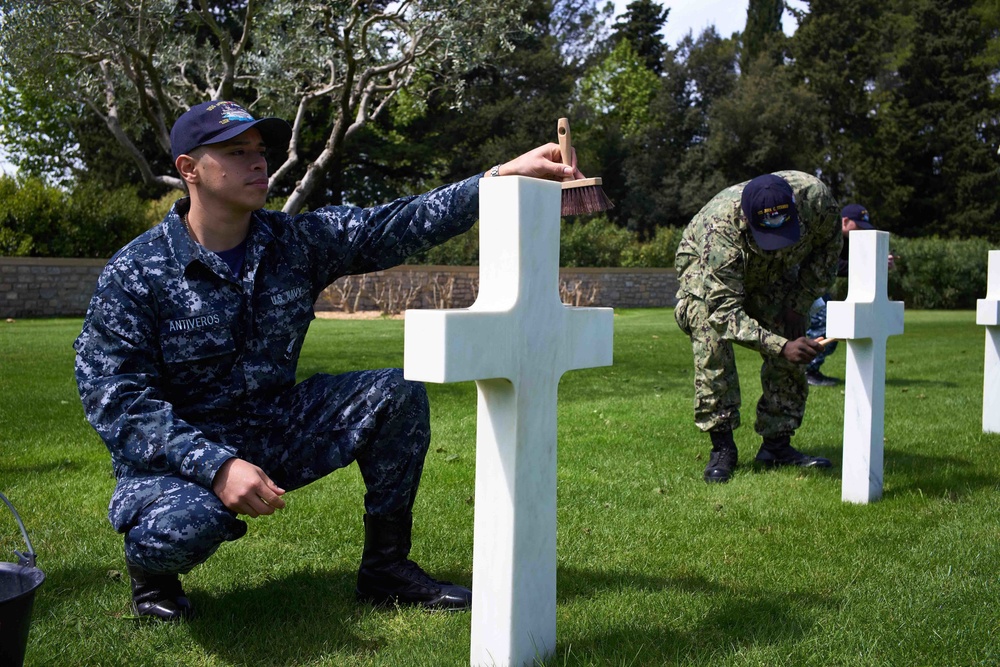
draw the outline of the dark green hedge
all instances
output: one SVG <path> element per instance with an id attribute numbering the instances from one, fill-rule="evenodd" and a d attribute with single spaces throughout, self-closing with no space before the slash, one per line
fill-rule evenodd
<path id="1" fill-rule="evenodd" d="M 986 292 L 989 250 L 1000 249 L 993 246 L 985 239 L 943 239 L 936 237 L 913 239 L 892 237 L 890 241 L 890 251 L 896 263 L 888 274 L 888 293 L 891 300 L 903 301 L 907 309 L 975 309 L 977 299 L 984 298 Z M 833 291 L 835 298 L 844 299 L 848 291 L 848 280 L 838 277 Z"/>
<path id="2" fill-rule="evenodd" d="M 642 243 L 636 234 L 612 223 L 603 215 L 585 221 L 561 221 L 560 252 L 560 265 L 564 267 L 635 267 L 672 268 L 681 230 L 667 227 L 660 228 L 652 239 Z M 479 259 L 478 223 L 470 232 L 411 258 L 407 263 L 460 266 L 476 265 Z"/>
<path id="3" fill-rule="evenodd" d="M 898 238 L 890 241 L 891 251 L 895 259 L 895 268 L 889 272 L 889 291 L 891 299 L 904 301 L 908 308 L 921 309 L 975 309 L 977 299 L 984 298 L 987 284 L 988 254 L 992 247 L 986 239 L 943 239 L 932 237 L 915 239 Z"/>
<path id="4" fill-rule="evenodd" d="M 73 257 L 106 258 L 161 218 L 178 193 L 154 203 L 141 200 L 132 188 L 111 191 L 86 183 L 69 193 L 36 179 L 20 179 L 0 176 L 0 256 Z M 907 309 L 975 309 L 977 299 L 985 297 L 990 244 L 986 239 L 892 238 L 889 242 L 896 266 L 889 272 L 889 298 L 905 302 Z M 613 224 L 603 215 L 584 220 L 564 219 L 561 223 L 560 264 L 565 267 L 633 267 L 672 268 L 682 228 L 663 227 L 651 239 L 641 241 L 636 234 Z M 479 260 L 478 225 L 469 232 L 409 260 L 412 264 L 475 265 Z M 837 299 L 846 297 L 848 281 L 838 278 L 832 290 Z"/>
<path id="5" fill-rule="evenodd" d="M 140 199 L 133 188 L 107 190 L 95 184 L 82 184 L 70 193 L 49 185 L 38 179 L 18 179 L 3 175 L 0 179 L 0 256 L 108 258 L 126 243 L 149 227 L 147 203 Z"/>

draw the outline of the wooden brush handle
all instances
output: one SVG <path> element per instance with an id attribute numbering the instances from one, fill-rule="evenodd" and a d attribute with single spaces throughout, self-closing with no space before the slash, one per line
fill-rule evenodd
<path id="1" fill-rule="evenodd" d="M 557 130 L 559 146 L 563 164 L 567 166 L 572 166 L 572 145 L 570 127 L 568 118 L 559 118 L 557 126 Z"/>

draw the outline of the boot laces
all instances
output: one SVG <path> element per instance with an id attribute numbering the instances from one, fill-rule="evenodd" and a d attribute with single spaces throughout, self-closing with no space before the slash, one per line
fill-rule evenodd
<path id="1" fill-rule="evenodd" d="M 185 595 L 179 579 L 176 575 L 149 575 L 142 584 L 140 584 L 134 592 L 134 599 L 138 602 L 157 602 L 166 600 L 175 601 Z"/>
<path id="2" fill-rule="evenodd" d="M 795 460 L 805 457 L 802 453 L 796 449 L 790 444 L 790 443 L 784 442 L 779 445 L 771 448 L 769 450 L 776 458 L 784 460 Z"/>
<path id="3" fill-rule="evenodd" d="M 389 566 L 393 573 L 400 578 L 411 581 L 412 583 L 432 589 L 440 589 L 442 585 L 450 585 L 451 582 L 436 580 L 429 575 L 415 562 L 409 559 L 404 559 Z"/>
<path id="4" fill-rule="evenodd" d="M 736 449 L 728 448 L 713 449 L 710 455 L 709 466 L 714 467 L 724 466 L 730 468 L 735 467 L 738 455 Z"/>

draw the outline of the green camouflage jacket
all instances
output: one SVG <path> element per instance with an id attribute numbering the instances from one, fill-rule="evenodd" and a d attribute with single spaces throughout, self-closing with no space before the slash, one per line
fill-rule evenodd
<path id="1" fill-rule="evenodd" d="M 801 227 L 801 238 L 797 243 L 776 251 L 763 251 L 757 246 L 741 208 L 741 195 L 746 182 L 729 187 L 718 194 L 699 211 L 685 230 L 678 248 L 675 263 L 679 281 L 678 299 L 693 298 L 705 301 L 710 314 L 709 321 L 724 339 L 759 351 L 778 355 L 788 339 L 765 328 L 746 311 L 747 302 L 767 303 L 776 306 L 775 313 L 788 306 L 800 314 L 808 313 L 810 304 L 827 290 L 834 278 L 843 241 L 838 208 L 829 188 L 815 177 L 798 171 L 780 171 L 775 173 L 786 180 L 793 189 Z"/>

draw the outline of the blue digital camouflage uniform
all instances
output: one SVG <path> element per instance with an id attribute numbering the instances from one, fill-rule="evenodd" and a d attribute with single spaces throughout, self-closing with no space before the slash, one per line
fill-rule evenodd
<path id="1" fill-rule="evenodd" d="M 806 334 L 811 338 L 826 337 L 827 304 L 831 299 L 831 294 L 825 294 L 812 305 L 810 312 L 810 323 Z M 823 350 L 807 365 L 807 371 L 819 372 L 820 368 L 826 359 L 835 352 L 838 346 L 837 340 L 824 345 Z M 849 237 L 844 237 L 842 250 L 839 257 L 836 274 L 837 277 L 848 277 L 849 263 Z"/>
<path id="2" fill-rule="evenodd" d="M 285 490 L 296 489 L 356 460 L 366 484 L 365 507 L 368 514 L 381 515 L 412 508 L 430 436 L 428 404 L 423 384 L 405 381 L 399 368 L 334 375 L 317 374 L 296 386 L 294 373 L 319 292 L 340 276 L 389 268 L 410 255 L 470 229 L 478 215 L 478 177 L 374 208 L 330 207 L 295 216 L 261 209 L 253 213 L 242 276 L 238 279 L 217 255 L 191 240 L 181 219 L 191 201 L 180 199 L 162 222 L 124 247 L 104 268 L 75 346 L 77 380 L 87 418 L 108 446 L 117 483 L 109 508 L 109 520 L 124 535 L 127 559 L 152 573 L 184 573 L 210 556 L 222 542 L 241 538 L 247 526 L 212 493 L 213 477 L 224 462 L 236 455 L 260 467 Z"/>
<path id="3" fill-rule="evenodd" d="M 808 389 L 803 368 L 779 356 L 786 341 L 780 315 L 787 308 L 806 315 L 812 302 L 831 285 L 843 241 L 837 205 L 827 186 L 814 177 L 798 171 L 776 171 L 793 189 L 801 227 L 801 239 L 790 247 L 764 252 L 756 244 L 740 205 L 744 182 L 725 189 L 708 202 L 685 229 L 675 259 L 679 282 L 674 320 L 692 341 L 695 370 L 695 423 L 703 431 L 734 429 L 740 425 L 741 396 L 732 343 L 759 351 L 763 360 L 761 371 L 762 395 L 758 403 L 755 431 L 766 438 L 790 435 L 801 425 Z"/>

